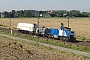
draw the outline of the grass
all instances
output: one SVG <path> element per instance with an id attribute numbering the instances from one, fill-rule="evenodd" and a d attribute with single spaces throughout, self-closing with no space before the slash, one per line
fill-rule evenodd
<path id="1" fill-rule="evenodd" d="M 78 38 L 76 39 L 86 42 L 90 42 L 90 38 L 86 38 L 85 36 L 79 36 L 81 35 L 75 37 Z"/>
<path id="2" fill-rule="evenodd" d="M 31 43 L 29 44 L 31 44 L 38 47 L 39 48 L 51 51 L 54 52 L 52 51 L 58 52 L 62 54 L 73 56 L 77 56 L 78 57 L 82 55 L 80 55 L 76 54 L 63 51 L 58 50 L 53 48 L 44 46 L 42 45 Z M 85 58 L 90 58 L 90 57 L 83 56 Z"/>
<path id="3" fill-rule="evenodd" d="M 23 43 L 29 44 L 29 45 L 35 46 L 41 49 L 43 49 L 48 51 L 52 51 L 52 52 L 58 52 L 62 54 L 69 55 L 69 56 L 76 56 L 78 57 L 83 55 L 78 55 L 79 54 L 69 53 L 69 52 L 61 51 L 57 49 L 54 49 L 55 48 L 47 47 L 43 45 L 40 45 L 38 43 L 33 43 L 31 42 L 31 43 L 29 43 L 25 41 L 18 41 L 14 39 L 8 38 L 7 37 L 0 36 L 1 38 L 4 38 L 4 39 L 6 38 L 7 40 L 13 40 L 13 41 L 16 41 L 23 44 Z M 28 49 L 27 52 L 28 54 L 33 54 Z M 89 57 L 83 56 L 84 58 L 88 58 L 89 59 Z M 34 40 L 35 39 L 36 40 L 37 38 L 35 38 L 33 39 L 31 36 L 32 39 Z M 67 47 L 69 47 L 70 48 L 70 46 L 67 45 Z M 6 33 L 6 32 L 2 32 L 2 33 Z M 23 38 L 25 38 L 26 36 L 24 37 L 23 35 Z M 55 45 L 57 44 L 54 43 Z M 15 34 L 14 36 L 16 36 Z M 50 42 L 48 42 L 50 44 Z M 20 37 L 20 35 L 19 36 Z M 61 44 L 63 46 L 62 44 Z M 16 48 L 15 49 L 16 50 Z M 1 32 L 0 32 L 1 33 Z M 8 34 L 8 33 L 7 33 Z M 29 38 L 30 39 L 30 38 Z M 40 40 L 40 39 L 39 39 Z M 53 43 L 52 43 L 53 44 Z M 74 46 L 73 46 L 74 47 Z"/>
<path id="4" fill-rule="evenodd" d="M 82 51 L 90 53 L 90 48 L 83 46 L 79 46 L 72 44 L 65 44 L 59 41 L 48 40 L 46 39 L 43 40 L 40 38 L 28 36 L 19 34 L 10 34 L 6 32 L 0 32 L 1 33 L 7 34 L 19 37 L 31 40 L 38 42 L 40 42 L 53 45 L 58 46 L 59 46 L 72 49 Z"/>

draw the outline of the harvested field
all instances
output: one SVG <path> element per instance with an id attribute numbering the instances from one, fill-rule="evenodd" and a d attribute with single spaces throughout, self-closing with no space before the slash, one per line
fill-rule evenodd
<path id="1" fill-rule="evenodd" d="M 68 19 L 70 20 L 70 27 L 71 27 L 73 31 L 75 31 L 76 36 L 83 37 L 85 38 L 83 39 L 90 39 L 90 18 L 72 18 Z M 41 18 L 39 19 L 40 21 L 39 22 L 40 26 L 50 27 L 54 28 L 58 28 L 59 29 L 61 21 L 63 23 L 64 23 L 65 26 L 68 26 L 68 20 L 65 18 Z M 17 23 L 21 22 L 32 23 L 36 23 L 37 25 L 38 19 L 36 18 L 11 18 L 11 26 L 15 28 L 16 28 L 17 24 Z M 10 26 L 9 21 L 10 23 L 10 19 L 8 18 L 0 18 L 0 24 L 8 26 Z"/>
<path id="2" fill-rule="evenodd" d="M 38 45 L 39 44 L 27 43 L 23 41 L 18 41 L 12 40 L 8 38 L 2 37 L 0 35 L 0 60 L 89 60 L 89 58 L 86 58 L 82 56 L 73 54 L 72 53 L 68 53 L 63 51 L 60 51 L 50 48 Z"/>

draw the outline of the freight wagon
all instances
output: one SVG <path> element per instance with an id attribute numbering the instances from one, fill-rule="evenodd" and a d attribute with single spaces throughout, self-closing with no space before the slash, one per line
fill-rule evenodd
<path id="1" fill-rule="evenodd" d="M 24 23 L 19 23 L 18 22 L 17 27 L 18 32 L 27 33 L 34 34 L 36 30 L 38 27 L 38 25 L 36 24 Z"/>

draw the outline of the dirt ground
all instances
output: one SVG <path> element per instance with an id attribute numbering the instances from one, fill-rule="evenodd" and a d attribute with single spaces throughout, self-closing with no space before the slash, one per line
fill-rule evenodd
<path id="1" fill-rule="evenodd" d="M 69 19 L 70 23 L 69 21 L 69 27 L 72 28 L 73 32 L 74 30 L 77 37 L 78 36 L 84 37 L 88 39 L 90 39 L 90 18 L 71 18 Z M 54 28 L 58 28 L 59 30 L 60 24 L 60 23 L 64 23 L 64 26 L 68 26 L 68 19 L 66 18 L 40 18 L 39 21 L 39 26 L 41 27 L 42 26 Z M 11 27 L 15 27 L 16 29 L 17 23 L 21 22 L 30 23 L 36 23 L 37 24 L 38 23 L 38 19 L 36 18 L 10 18 L 12 19 L 6 18 L 0 18 L 0 24 L 5 25 L 9 27 L 10 25 L 10 19 L 11 21 Z"/>
<path id="2" fill-rule="evenodd" d="M 18 41 L 12 40 L 8 38 L 2 37 L 0 35 L 0 60 L 89 60 L 89 59 L 82 56 L 71 54 L 73 53 L 67 53 L 63 51 L 62 52 L 58 51 L 53 51 L 52 49 L 44 48 L 43 46 L 35 45 L 37 44 L 27 43 L 23 41 Z"/>

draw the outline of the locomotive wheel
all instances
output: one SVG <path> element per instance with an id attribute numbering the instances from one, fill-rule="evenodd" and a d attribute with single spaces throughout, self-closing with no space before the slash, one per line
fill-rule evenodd
<path id="1" fill-rule="evenodd" d="M 60 37 L 60 40 L 63 40 L 63 37 Z"/>
<path id="2" fill-rule="evenodd" d="M 62 37 L 62 40 L 65 41 L 66 41 L 66 37 Z"/>
<path id="3" fill-rule="evenodd" d="M 54 36 L 52 34 L 51 38 L 54 39 Z"/>
<path id="4" fill-rule="evenodd" d="M 60 40 L 67 41 L 69 41 L 69 38 L 67 37 L 60 37 Z"/>

